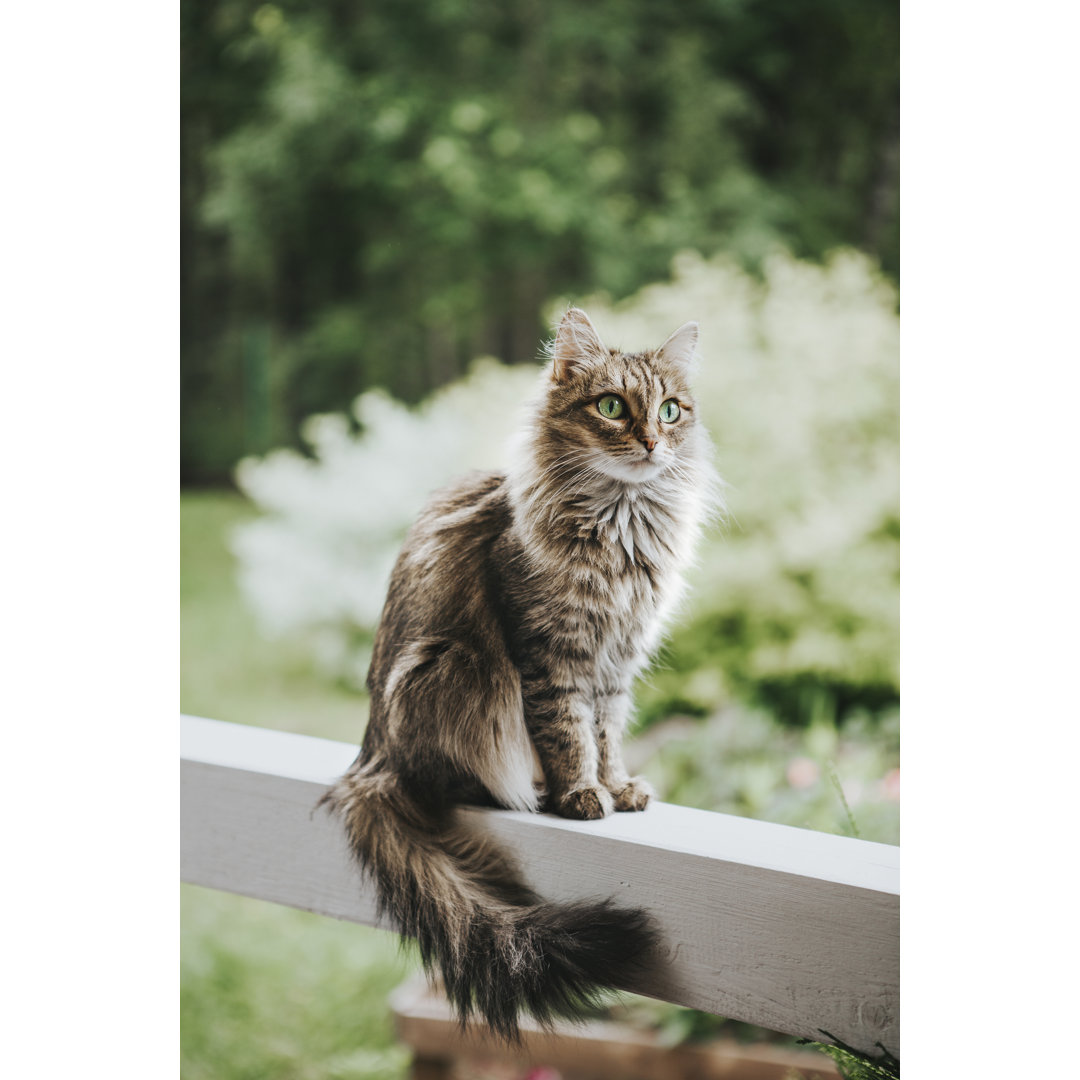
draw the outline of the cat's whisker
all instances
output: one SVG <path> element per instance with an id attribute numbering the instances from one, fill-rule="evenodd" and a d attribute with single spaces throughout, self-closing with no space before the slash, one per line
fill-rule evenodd
<path id="1" fill-rule="evenodd" d="M 571 466 L 587 459 L 589 452 L 581 448 L 575 448 L 554 461 L 546 464 L 546 472 L 557 471 L 567 465 Z"/>

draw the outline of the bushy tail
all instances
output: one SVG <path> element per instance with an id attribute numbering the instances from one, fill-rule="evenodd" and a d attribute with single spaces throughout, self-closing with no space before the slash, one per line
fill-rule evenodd
<path id="1" fill-rule="evenodd" d="M 519 1039 L 518 1017 L 525 1011 L 545 1025 L 559 1016 L 573 1016 L 595 1004 L 604 988 L 623 985 L 638 972 L 657 934 L 644 910 L 619 908 L 609 901 L 556 904 L 541 901 L 522 884 L 509 861 L 491 844 L 419 807 L 392 773 L 380 770 L 376 761 L 347 774 L 322 800 L 343 818 L 354 854 L 375 882 L 380 914 L 386 914 L 402 934 L 417 941 L 425 969 L 438 969 L 447 995 L 462 1022 L 476 1013 L 509 1042 Z"/>

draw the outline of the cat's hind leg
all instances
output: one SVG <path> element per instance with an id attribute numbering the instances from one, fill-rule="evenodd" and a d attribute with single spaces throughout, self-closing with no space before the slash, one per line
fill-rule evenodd
<path id="1" fill-rule="evenodd" d="M 510 661 L 496 649 L 473 647 L 468 640 L 431 637 L 411 643 L 398 651 L 386 682 L 385 701 L 391 739 L 412 770 L 426 762 L 435 770 L 442 768 L 479 781 L 498 804 L 507 808 L 536 811 L 540 799 L 534 782 L 538 773 L 538 762 L 524 724 L 519 676 Z"/>

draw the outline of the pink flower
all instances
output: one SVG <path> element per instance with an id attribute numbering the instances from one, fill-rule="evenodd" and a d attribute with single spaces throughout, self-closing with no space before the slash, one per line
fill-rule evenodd
<path id="1" fill-rule="evenodd" d="M 820 774 L 820 769 L 817 763 L 808 758 L 802 757 L 791 760 L 787 768 L 786 776 L 790 785 L 797 789 L 804 789 L 810 787 L 818 781 Z"/>
<path id="2" fill-rule="evenodd" d="M 881 782 L 881 788 L 884 798 L 889 801 L 900 802 L 900 769 L 897 767 L 889 771 L 885 776 Z"/>

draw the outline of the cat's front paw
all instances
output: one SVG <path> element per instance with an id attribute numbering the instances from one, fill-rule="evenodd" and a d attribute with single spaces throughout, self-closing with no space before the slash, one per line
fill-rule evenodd
<path id="1" fill-rule="evenodd" d="M 642 777 L 633 777 L 623 787 L 613 792 L 615 810 L 619 812 L 630 812 L 644 810 L 654 795 L 651 785 Z"/>
<path id="2" fill-rule="evenodd" d="M 611 813 L 614 808 L 612 795 L 606 790 L 598 787 L 586 787 L 565 793 L 555 803 L 555 812 L 564 817 L 581 820 L 591 820 L 605 817 Z"/>

